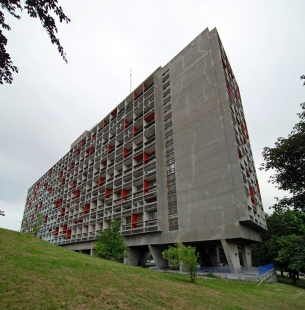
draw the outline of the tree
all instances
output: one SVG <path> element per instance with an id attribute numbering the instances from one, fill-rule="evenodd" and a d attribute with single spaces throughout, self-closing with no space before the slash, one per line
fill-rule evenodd
<path id="1" fill-rule="evenodd" d="M 177 243 L 174 247 L 169 246 L 168 250 L 163 251 L 162 254 L 163 258 L 166 259 L 170 260 L 172 266 L 177 267 L 181 265 L 182 265 L 182 270 L 188 274 L 190 278 L 190 282 L 192 283 L 196 283 L 197 274 L 197 270 L 198 252 L 196 255 L 196 247 L 186 246 L 181 243 Z"/>
<path id="2" fill-rule="evenodd" d="M 262 154 L 265 162 L 261 165 L 260 170 L 268 171 L 268 170 L 272 169 L 276 172 L 270 177 L 269 182 L 276 184 L 278 188 L 287 191 L 292 194 L 291 198 L 286 196 L 281 199 L 276 198 L 276 202 L 273 207 L 276 210 L 284 210 L 291 207 L 296 210 L 300 210 L 305 212 L 305 102 L 301 104 L 303 112 L 298 114 L 300 121 L 293 127 L 293 131 L 289 134 L 287 138 L 279 137 L 274 148 L 265 147 Z"/>
<path id="3" fill-rule="evenodd" d="M 38 212 L 35 216 L 33 220 L 29 220 L 26 218 L 23 219 L 23 221 L 25 225 L 25 232 L 30 234 L 34 236 L 37 236 L 40 229 L 43 223 L 43 218 L 42 214 Z"/>
<path id="4" fill-rule="evenodd" d="M 300 239 L 300 245 L 303 242 L 305 234 L 305 213 L 299 211 L 287 210 L 285 211 L 276 211 L 271 215 L 266 217 L 268 231 L 262 233 L 262 243 L 253 245 L 252 248 L 253 260 L 254 264 L 263 265 L 272 261 L 280 268 L 283 277 L 283 270 L 288 270 L 291 274 L 296 273 L 301 270 L 301 267 L 292 266 L 290 262 L 300 261 L 299 254 L 303 256 L 302 251 L 297 251 L 292 249 L 291 246 L 287 240 L 294 241 L 296 237 Z M 294 244 L 294 249 L 296 249 L 297 244 Z M 289 258 L 287 255 L 289 252 Z"/>
<path id="5" fill-rule="evenodd" d="M 297 236 L 293 234 L 293 235 L 284 236 L 277 238 L 276 242 L 278 247 L 279 247 L 277 255 L 274 260 L 279 263 L 292 274 L 293 283 L 297 285 L 296 276 L 299 272 L 305 272 L 305 235 L 301 236 Z"/>
<path id="6" fill-rule="evenodd" d="M 123 236 L 119 233 L 122 222 L 122 219 L 118 220 L 115 220 L 110 223 L 110 227 L 103 231 L 98 237 L 94 248 L 96 253 L 102 257 L 111 260 L 121 259 L 127 257 L 129 249 L 125 244 Z"/>
<path id="7" fill-rule="evenodd" d="M 304 76 L 303 74 L 300 78 L 301 80 L 305 80 L 305 74 Z M 304 81 L 303 85 L 305 86 L 305 81 Z"/>
<path id="8" fill-rule="evenodd" d="M 39 18 L 43 27 L 47 32 L 51 40 L 51 43 L 56 45 L 59 53 L 67 64 L 66 55 L 56 34 L 58 32 L 55 20 L 50 14 L 55 14 L 59 18 L 60 22 L 64 21 L 69 24 L 70 20 L 64 13 L 61 6 L 58 6 L 58 0 L 25 0 L 24 8 L 20 3 L 20 0 L 0 0 L 0 21 L 0 26 L 4 29 L 9 31 L 11 29 L 9 25 L 5 23 L 5 17 L 2 10 L 6 10 L 9 14 L 18 19 L 22 18 L 16 12 L 26 9 L 31 18 Z M 18 73 L 18 68 L 14 66 L 10 56 L 6 51 L 7 39 L 0 29 L 0 85 L 4 82 L 11 84 L 13 80 L 12 72 Z"/>

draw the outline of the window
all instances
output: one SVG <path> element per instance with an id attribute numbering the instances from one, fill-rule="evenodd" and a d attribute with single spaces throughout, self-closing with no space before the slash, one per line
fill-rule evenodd
<path id="1" fill-rule="evenodd" d="M 177 206 L 173 207 L 168 208 L 168 214 L 171 215 L 173 214 L 177 214 Z"/>
<path id="2" fill-rule="evenodd" d="M 171 154 L 166 157 L 166 160 L 167 164 L 168 164 L 174 161 L 174 153 Z"/>
<path id="3" fill-rule="evenodd" d="M 175 174 L 173 173 L 168 175 L 167 176 L 167 183 L 169 184 L 170 183 L 174 183 L 175 181 Z"/>
<path id="4" fill-rule="evenodd" d="M 171 174 L 171 173 L 175 172 L 175 164 L 173 163 L 169 165 L 168 164 L 166 168 L 167 170 L 167 174 Z"/>
<path id="5" fill-rule="evenodd" d="M 150 220 L 157 219 L 157 211 L 156 210 L 154 211 L 149 212 L 149 218 Z"/>
<path id="6" fill-rule="evenodd" d="M 166 125 L 172 122 L 172 117 L 170 114 L 170 118 L 169 116 L 165 121 L 165 123 Z"/>
<path id="7" fill-rule="evenodd" d="M 125 223 L 126 225 L 131 224 L 131 216 L 129 216 L 125 218 Z"/>
<path id="8" fill-rule="evenodd" d="M 137 217 L 137 222 L 142 222 L 143 220 L 143 214 L 138 214 Z"/>
<path id="9" fill-rule="evenodd" d="M 166 125 L 165 132 L 166 133 L 167 133 L 173 129 L 172 124 L 171 124 L 167 126 Z"/>
<path id="10" fill-rule="evenodd" d="M 168 185 L 168 192 L 175 191 L 176 189 L 176 184 L 170 184 L 172 185 Z"/>
<path id="11" fill-rule="evenodd" d="M 165 138 L 166 142 L 168 142 L 172 140 L 173 139 L 173 135 L 171 134 Z"/>
<path id="12" fill-rule="evenodd" d="M 169 229 L 170 231 L 177 230 L 178 230 L 178 219 L 176 218 L 174 219 L 170 219 L 169 222 Z"/>
<path id="13" fill-rule="evenodd" d="M 166 147 L 166 151 L 169 151 L 173 149 L 174 147 L 173 143 L 167 146 Z"/>
<path id="14" fill-rule="evenodd" d="M 168 202 L 176 202 L 177 200 L 177 199 L 176 195 L 173 195 L 168 197 Z"/>

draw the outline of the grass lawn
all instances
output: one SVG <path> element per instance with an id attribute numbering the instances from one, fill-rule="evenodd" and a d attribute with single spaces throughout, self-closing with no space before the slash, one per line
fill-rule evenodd
<path id="1" fill-rule="evenodd" d="M 198 279 L 198 285 L 190 284 L 187 275 L 163 273 L 142 268 L 129 266 L 74 252 L 50 244 L 32 236 L 3 229 L 0 229 L 0 262 L 1 266 L 0 283 L 0 309 L 124 309 L 224 309 L 228 310 L 247 309 L 305 309 L 305 281 L 301 280 L 299 286 L 290 285 L 290 278 L 282 278 L 283 283 L 268 283 L 257 286 L 257 283 L 253 283 L 215 278 Z"/>

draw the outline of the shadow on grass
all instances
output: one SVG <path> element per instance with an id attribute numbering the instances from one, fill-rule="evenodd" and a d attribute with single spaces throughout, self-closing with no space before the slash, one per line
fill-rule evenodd
<path id="1" fill-rule="evenodd" d="M 296 287 L 300 288 L 305 289 L 305 279 L 303 279 L 297 280 L 297 285 L 294 285 L 293 282 L 292 278 L 288 277 L 286 277 L 278 276 L 278 282 L 284 284 L 292 286 L 298 288 Z"/>
<path id="2" fill-rule="evenodd" d="M 174 282 L 179 282 L 185 284 L 193 284 L 190 281 L 190 277 L 186 274 L 182 274 L 167 272 L 163 272 L 163 274 L 167 279 L 168 280 Z"/>

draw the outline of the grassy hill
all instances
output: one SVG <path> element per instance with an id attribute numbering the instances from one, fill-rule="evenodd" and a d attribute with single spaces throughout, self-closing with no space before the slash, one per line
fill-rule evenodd
<path id="1" fill-rule="evenodd" d="M 77 253 L 55 246 L 31 236 L 0 228 L 0 309 L 227 309 L 305 309 L 305 282 L 298 287 L 280 283 L 272 283 L 262 284 L 257 287 L 257 283 L 252 283 L 212 278 L 199 279 L 197 285 L 190 284 L 187 275 L 163 273 L 137 267 L 133 267 Z"/>

